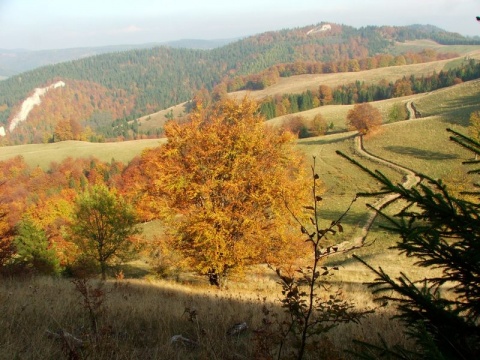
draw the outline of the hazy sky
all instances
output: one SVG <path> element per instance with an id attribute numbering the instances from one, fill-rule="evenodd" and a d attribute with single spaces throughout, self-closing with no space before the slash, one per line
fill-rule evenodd
<path id="1" fill-rule="evenodd" d="M 240 37 L 271 30 L 306 26 L 326 21 L 358 27 L 369 25 L 396 25 L 429 24 L 464 35 L 480 35 L 480 24 L 474 18 L 480 14 L 480 0 L 254 0 L 57 0 L 0 0 L 0 49 L 26 48 L 32 50 L 156 42 L 183 39 L 220 39 Z"/>

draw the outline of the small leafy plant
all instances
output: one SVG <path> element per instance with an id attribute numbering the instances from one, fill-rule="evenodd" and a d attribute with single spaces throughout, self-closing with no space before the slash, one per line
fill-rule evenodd
<path id="1" fill-rule="evenodd" d="M 347 210 L 336 220 L 332 221 L 329 226 L 321 228 L 319 217 L 319 203 L 323 200 L 319 194 L 319 176 L 315 171 L 315 157 L 313 158 L 312 175 L 313 180 L 312 191 L 313 205 L 304 207 L 308 216 L 308 225 L 292 212 L 286 202 L 287 208 L 299 225 L 301 233 L 306 236 L 305 241 L 311 245 L 310 265 L 298 269 L 288 274 L 283 274 L 280 268 L 274 269 L 277 275 L 282 288 L 281 306 L 287 315 L 285 319 L 280 321 L 276 315 L 274 320 L 279 326 L 280 335 L 277 359 L 282 358 L 285 344 L 289 343 L 293 349 L 293 357 L 297 359 L 303 359 L 307 351 L 318 353 L 322 351 L 321 347 L 325 345 L 325 334 L 340 323 L 357 322 L 367 313 L 355 310 L 354 305 L 344 298 L 341 290 L 332 291 L 331 287 L 324 280 L 335 271 L 339 271 L 338 267 L 328 267 L 323 264 L 324 259 L 337 253 L 344 252 L 351 249 L 341 249 L 337 246 L 325 246 L 330 242 L 328 237 L 344 231 L 341 222 L 350 209 L 355 199 L 351 203 Z M 269 309 L 265 309 L 264 314 L 270 315 Z M 334 358 L 332 352 L 328 358 Z M 264 319 L 264 323 L 269 321 Z"/>

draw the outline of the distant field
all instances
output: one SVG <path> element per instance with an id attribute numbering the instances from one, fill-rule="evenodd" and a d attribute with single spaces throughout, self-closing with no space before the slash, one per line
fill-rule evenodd
<path id="1" fill-rule="evenodd" d="M 401 54 L 407 52 L 418 52 L 428 48 L 428 49 L 432 49 L 440 53 L 444 53 L 446 52 L 453 53 L 457 53 L 462 55 L 466 55 L 480 50 L 480 45 L 441 45 L 434 41 L 430 40 L 414 40 L 416 41 L 396 42 L 395 45 L 388 51 L 393 55 Z"/>
<path id="2" fill-rule="evenodd" d="M 52 162 L 60 162 L 66 158 L 70 157 L 75 158 L 87 158 L 94 156 L 100 160 L 108 162 L 114 159 L 121 162 L 128 163 L 132 158 L 141 153 L 143 149 L 158 146 L 162 140 L 156 139 L 150 139 L 146 140 L 141 140 L 120 142 L 108 143 L 93 143 L 77 141 L 68 141 L 49 144 L 35 144 L 14 146 L 0 147 L 0 161 L 2 161 L 19 155 L 23 157 L 28 165 L 34 167 L 38 166 L 46 170 Z"/>
<path id="3" fill-rule="evenodd" d="M 451 62 L 458 64 L 464 60 L 464 56 L 458 58 L 418 64 L 388 67 L 358 72 L 337 73 L 327 74 L 309 74 L 293 76 L 280 79 L 278 83 L 264 89 L 256 91 L 240 91 L 231 93 L 233 97 L 241 98 L 247 95 L 256 100 L 260 100 L 267 97 L 287 93 L 301 93 L 308 90 L 317 90 L 320 85 L 326 85 L 333 87 L 357 81 L 363 81 L 368 84 L 376 83 L 383 79 L 390 81 L 394 81 L 403 77 L 413 75 L 417 76 L 428 75 L 450 67 Z M 477 50 L 471 53 L 470 57 L 475 58 L 480 58 L 480 46 L 477 46 Z"/>
<path id="4" fill-rule="evenodd" d="M 345 122 L 348 111 L 352 109 L 354 105 L 328 105 L 301 112 L 281 116 L 269 120 L 268 123 L 274 126 L 278 126 L 282 125 L 284 121 L 293 116 L 301 116 L 308 120 L 314 118 L 317 114 L 321 114 L 328 124 L 333 124 L 333 132 L 345 130 Z M 388 121 L 388 115 L 393 106 L 398 103 L 404 104 L 410 100 L 415 99 L 419 96 L 417 95 L 407 96 L 374 102 L 370 103 L 381 112 L 385 122 Z"/>
<path id="5" fill-rule="evenodd" d="M 416 95 L 415 102 L 419 111 L 425 116 L 439 116 L 447 124 L 461 124 L 465 126 L 468 124 L 470 114 L 480 109 L 480 80 L 473 80 L 453 87 L 441 89 L 422 95 Z"/>
<path id="6" fill-rule="evenodd" d="M 51 144 L 39 144 L 4 147 L 0 147 L 0 160 L 4 160 L 21 154 L 29 165 L 47 168 L 52 161 L 60 162 L 67 157 L 87 157 L 94 156 L 104 161 L 109 161 L 113 158 L 118 161 L 127 162 L 140 153 L 144 148 L 156 146 L 163 140 L 154 139 L 109 143 L 93 143 L 70 141 Z M 444 135 L 444 128 L 450 126 L 465 127 L 468 123 L 468 118 L 471 112 L 480 109 L 480 80 L 475 80 L 452 87 L 431 92 L 427 94 L 421 94 L 371 103 L 380 110 L 386 120 L 389 111 L 396 102 L 404 103 L 412 99 L 418 108 L 424 116 L 435 117 L 434 126 L 440 128 L 440 134 Z M 409 142 L 418 147 L 426 146 L 435 147 L 437 142 L 441 139 L 436 131 L 432 137 L 427 136 L 433 131 L 428 125 L 424 126 L 422 122 L 396 124 L 392 131 L 389 127 L 385 127 L 384 133 L 372 139 L 371 144 L 390 143 L 394 141 L 403 142 Z M 336 149 L 348 150 L 351 146 L 349 138 L 352 134 L 340 133 L 339 134 L 316 138 L 305 139 L 298 142 L 300 148 L 309 155 L 327 154 L 334 159 L 331 164 L 336 165 L 337 159 L 334 153 Z M 345 117 L 352 106 L 331 105 L 317 108 L 297 114 L 312 119 L 317 113 L 321 113 L 328 123 L 333 123 L 335 131 L 343 131 L 345 127 Z M 280 117 L 268 121 L 274 125 L 281 124 L 285 117 Z M 333 180 L 336 176 L 332 176 L 332 183 L 344 186 L 346 182 Z M 376 145 L 375 151 L 383 151 L 386 146 Z M 183 105 L 179 105 L 174 111 L 181 111 Z M 402 157 L 398 152 L 389 155 Z M 340 171 L 329 170 L 334 174 Z M 417 162 L 411 165 L 423 165 Z M 408 129 L 403 135 L 404 128 Z M 165 116 L 160 113 L 156 116 Z M 429 138 L 428 142 L 422 141 Z"/>
<path id="7" fill-rule="evenodd" d="M 301 93 L 308 90 L 318 90 L 319 85 L 324 84 L 332 87 L 354 82 L 358 80 L 371 84 L 376 83 L 383 79 L 393 81 L 412 74 L 416 76 L 427 75 L 461 65 L 467 55 L 472 58 L 480 59 L 480 46 L 450 46 L 440 45 L 434 42 L 425 40 L 403 43 L 396 43 L 395 48 L 402 49 L 399 53 L 407 51 L 420 51 L 426 48 L 432 48 L 440 52 L 455 52 L 463 55 L 457 58 L 427 63 L 382 68 L 358 72 L 327 74 L 299 75 L 280 79 L 278 83 L 263 90 L 255 91 L 240 91 L 229 94 L 234 97 L 239 99 L 247 96 L 258 101 L 270 96 L 287 93 Z M 185 112 L 185 102 L 173 107 L 142 117 L 138 119 L 142 130 L 144 131 L 156 129 L 163 126 L 167 119 L 166 115 L 172 111 L 175 117 L 183 117 Z M 307 116 L 312 116 L 321 109 L 335 125 L 335 130 L 343 129 L 343 124 L 339 127 L 335 124 L 337 118 L 344 117 L 349 108 L 323 107 L 303 113 Z M 386 101 L 385 116 L 394 102 L 398 102 L 398 98 Z"/>
<path id="8" fill-rule="evenodd" d="M 137 119 L 141 127 L 141 130 L 144 131 L 153 130 L 163 126 L 168 119 L 168 114 L 172 113 L 175 118 L 179 118 L 185 115 L 185 107 L 186 103 L 179 104 L 149 115 L 141 117 Z"/>

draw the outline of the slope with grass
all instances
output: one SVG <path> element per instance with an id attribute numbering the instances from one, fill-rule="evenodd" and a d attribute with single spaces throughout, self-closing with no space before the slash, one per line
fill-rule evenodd
<path id="1" fill-rule="evenodd" d="M 157 146 L 166 140 L 158 139 L 150 139 L 146 140 L 140 140 L 109 143 L 94 143 L 79 141 L 67 141 L 55 143 L 43 144 L 35 144 L 0 147 L 0 162 L 21 155 L 29 166 L 34 167 L 38 166 L 44 170 L 47 170 L 52 162 L 60 162 L 69 157 L 74 158 L 86 158 L 95 157 L 102 161 L 109 162 L 113 159 L 121 162 L 128 163 L 134 157 L 141 154 L 144 149 Z"/>
<path id="2" fill-rule="evenodd" d="M 433 40 L 427 39 L 421 39 L 423 40 L 418 40 L 399 42 L 395 42 L 388 52 L 393 55 L 397 55 L 402 54 L 408 52 L 418 52 L 426 49 L 430 49 L 439 52 L 443 52 L 447 51 L 457 53 L 467 57 L 480 48 L 480 46 L 476 45 L 447 45 L 441 44 Z"/>
<path id="3" fill-rule="evenodd" d="M 459 66 L 467 58 L 480 59 L 480 49 L 476 46 L 471 46 L 470 50 L 467 54 L 456 58 L 425 63 L 387 67 L 357 72 L 322 74 L 307 74 L 281 78 L 278 83 L 261 90 L 253 91 L 240 91 L 231 93 L 231 95 L 237 98 L 241 98 L 247 95 L 258 101 L 268 97 L 273 97 L 277 95 L 282 95 L 286 93 L 298 94 L 308 90 L 313 90 L 317 91 L 319 86 L 324 85 L 334 87 L 354 82 L 361 81 L 367 84 L 375 84 L 382 80 L 393 82 L 406 76 L 415 75 L 416 77 L 427 76 L 455 66 Z"/>

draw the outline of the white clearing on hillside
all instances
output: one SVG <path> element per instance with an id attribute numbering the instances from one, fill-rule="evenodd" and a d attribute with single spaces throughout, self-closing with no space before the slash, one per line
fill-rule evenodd
<path id="1" fill-rule="evenodd" d="M 331 30 L 331 25 L 329 24 L 325 24 L 323 25 L 310 30 L 306 33 L 306 35 L 315 34 L 313 33 L 329 31 Z"/>
<path id="2" fill-rule="evenodd" d="M 9 127 L 9 131 L 12 132 L 19 123 L 26 120 L 29 114 L 33 107 L 41 103 L 41 96 L 45 95 L 45 93 L 51 89 L 54 89 L 59 87 L 63 87 L 66 85 L 63 81 L 59 81 L 49 86 L 42 88 L 36 88 L 33 94 L 29 97 L 23 102 L 20 110 L 11 121 Z M 5 136 L 1 132 L 0 130 L 0 136 Z"/>

